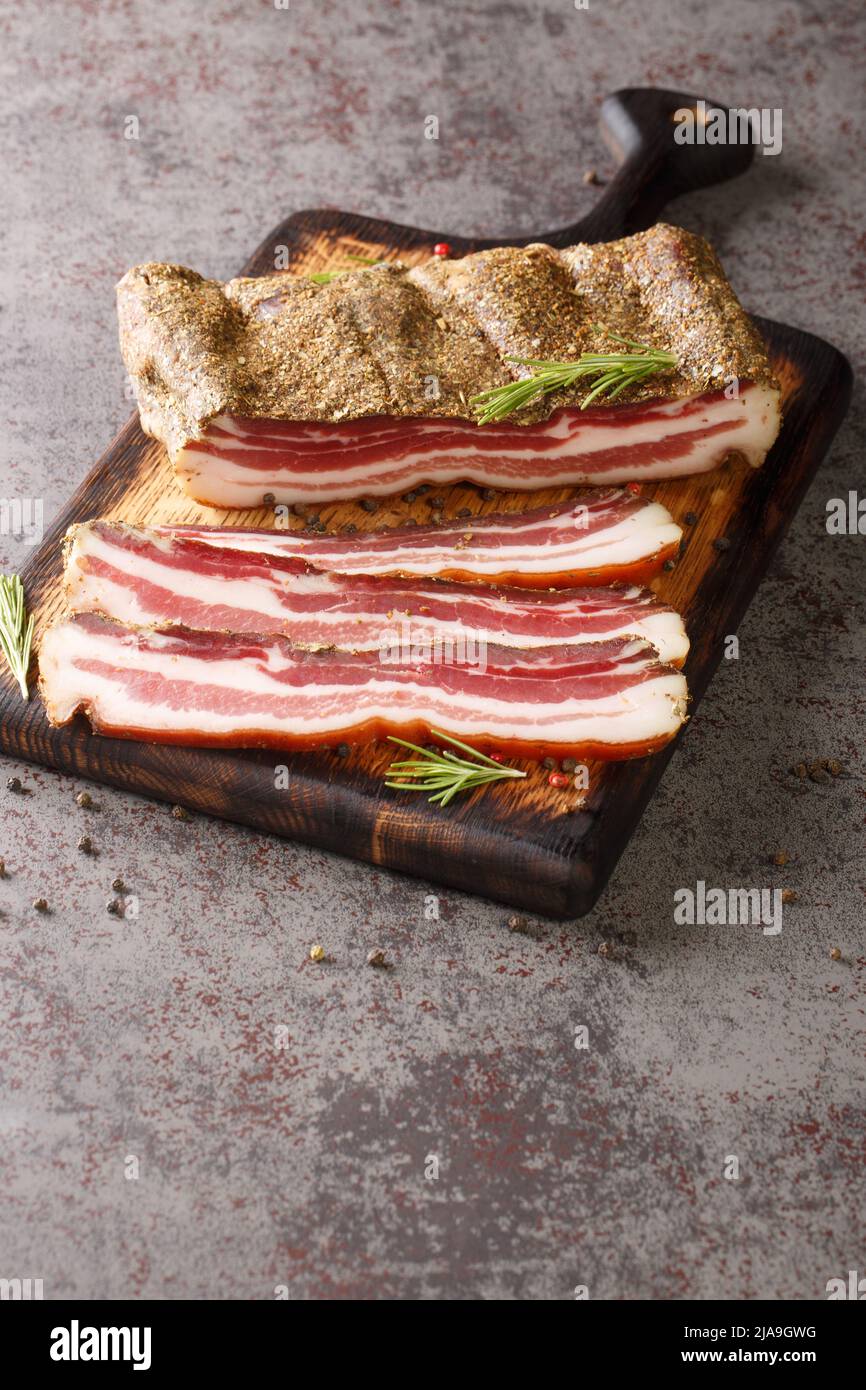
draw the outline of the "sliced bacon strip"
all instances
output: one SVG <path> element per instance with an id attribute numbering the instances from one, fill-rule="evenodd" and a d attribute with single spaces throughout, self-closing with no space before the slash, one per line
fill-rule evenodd
<path id="1" fill-rule="evenodd" d="M 761 464 L 780 427 L 779 391 L 771 385 L 742 381 L 733 400 L 724 389 L 691 396 L 651 400 L 629 405 L 562 409 L 538 424 L 518 425 L 505 421 L 483 425 L 455 419 L 367 417 L 339 423 L 277 420 L 221 415 L 208 422 L 200 437 L 188 442 L 173 458 L 182 486 L 199 502 L 223 508 L 258 508 L 267 494 L 283 504 L 311 503 L 318 505 L 343 499 L 395 494 L 425 483 L 441 485 L 463 480 L 508 490 L 665 479 L 710 471 L 734 453 L 755 467 Z"/>
<path id="2" fill-rule="evenodd" d="M 666 560 L 676 555 L 683 532 L 661 504 L 636 496 L 624 489 L 590 489 L 576 500 L 518 513 L 492 514 L 436 525 L 401 527 L 349 535 L 321 535 L 295 531 L 189 526 L 166 527 L 173 535 L 280 556 L 302 556 L 319 569 L 337 573 L 434 578 L 548 588 L 647 580 L 659 572 Z"/>
<path id="3" fill-rule="evenodd" d="M 174 624 L 205 630 L 283 634 L 298 646 L 405 653 L 430 643 L 458 652 L 466 642 L 523 648 L 597 641 L 620 636 L 638 636 L 653 643 L 662 660 L 681 664 L 689 647 L 681 618 L 650 591 L 636 587 L 571 589 L 550 594 L 509 588 L 320 573 L 300 559 L 201 543 L 163 528 L 159 532 L 106 521 L 95 521 L 71 528 L 66 541 L 66 594 L 72 611 L 95 612 L 136 625 L 159 626 Z"/>
<path id="4" fill-rule="evenodd" d="M 130 739 L 201 746 L 295 749 L 346 742 L 365 743 L 390 733 L 418 741 L 437 729 L 483 748 L 495 748 L 510 756 L 566 755 L 615 759 L 650 754 L 673 737 L 685 718 L 687 693 L 682 673 L 659 662 L 650 644 L 626 639 L 572 647 L 543 647 L 521 652 L 491 646 L 483 664 L 386 664 L 375 653 L 312 652 L 294 647 L 282 637 L 132 628 L 92 614 L 80 614 L 46 631 L 40 649 L 41 690 L 51 723 L 66 724 L 79 710 L 87 714 L 96 732 Z"/>

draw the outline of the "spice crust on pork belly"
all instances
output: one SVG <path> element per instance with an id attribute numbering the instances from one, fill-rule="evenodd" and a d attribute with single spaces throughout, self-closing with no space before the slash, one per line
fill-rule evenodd
<path id="1" fill-rule="evenodd" d="M 761 337 L 737 300 L 711 247 L 703 238 L 665 223 L 619 241 L 557 250 L 542 244 L 496 248 L 453 260 L 435 259 L 410 269 L 398 263 L 348 271 L 325 285 L 285 273 L 218 283 L 181 266 L 152 263 L 131 269 L 117 286 L 121 350 L 136 392 L 144 429 L 165 443 L 173 458 L 201 436 L 215 417 L 337 424 L 377 416 L 474 422 L 470 396 L 523 375 L 528 370 L 504 360 L 508 356 L 574 360 L 582 351 L 609 351 L 614 345 L 599 324 L 626 337 L 676 354 L 678 369 L 629 388 L 606 410 L 659 398 L 674 400 L 706 394 L 733 378 L 778 391 Z M 560 408 L 578 404 L 587 389 L 579 383 L 509 417 L 509 427 L 539 424 Z M 489 426 L 475 426 L 480 439 Z"/>

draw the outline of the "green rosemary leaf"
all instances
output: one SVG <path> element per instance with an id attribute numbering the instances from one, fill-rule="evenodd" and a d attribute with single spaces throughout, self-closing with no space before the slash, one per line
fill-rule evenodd
<path id="1" fill-rule="evenodd" d="M 428 749 L 396 737 L 390 737 L 389 741 L 416 754 L 418 758 L 398 760 L 390 765 L 385 783 L 388 787 L 401 790 L 425 791 L 431 793 L 428 800 L 446 807 L 456 794 L 503 779 L 523 779 L 527 774 L 519 769 L 504 766 L 458 739 L 432 729 L 432 736 L 445 741 L 470 757 L 461 757 L 449 749 Z"/>
<path id="2" fill-rule="evenodd" d="M 27 676 L 30 660 L 34 621 L 32 615 L 28 618 L 26 613 L 23 587 L 17 574 L 10 577 L 0 574 L 0 648 L 13 675 L 17 681 L 24 701 L 29 699 Z"/>
<path id="3" fill-rule="evenodd" d="M 336 278 L 348 273 L 353 267 L 347 267 L 328 271 L 318 272 L 310 274 L 306 278 L 316 284 L 329 284 Z M 346 253 L 348 259 L 366 267 L 372 267 L 380 262 L 376 259 Z"/>
<path id="4" fill-rule="evenodd" d="M 478 393 L 471 398 L 471 404 L 477 408 L 479 425 L 500 420 L 551 392 L 569 387 L 584 379 L 594 379 L 593 387 L 579 404 L 582 410 L 598 399 L 614 400 L 627 387 L 641 382 L 653 375 L 675 370 L 678 359 L 671 353 L 651 348 L 611 332 L 600 325 L 594 325 L 594 330 L 604 332 L 609 339 L 620 344 L 626 351 L 606 353 L 584 353 L 573 363 L 509 356 L 504 360 L 533 369 L 531 375 Z"/>

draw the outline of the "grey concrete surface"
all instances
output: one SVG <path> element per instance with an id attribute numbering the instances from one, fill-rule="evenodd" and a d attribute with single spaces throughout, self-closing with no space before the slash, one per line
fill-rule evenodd
<path id="1" fill-rule="evenodd" d="M 179 824 L 158 804 L 96 788 L 97 809 L 78 809 L 73 781 L 27 765 L 2 766 L 0 1021 L 0 1276 L 43 1278 L 46 1298 L 271 1298 L 281 1285 L 295 1298 L 570 1298 L 581 1283 L 593 1298 L 824 1298 L 827 1280 L 866 1263 L 864 1223 L 864 562 L 866 537 L 827 535 L 826 501 L 866 487 L 862 390 L 741 629 L 739 660 L 724 663 L 597 910 L 580 922 L 509 933 L 503 909 L 315 852 L 204 819 Z M 212 4 L 21 0 L 0 14 L 2 122 L 2 494 L 43 498 L 47 522 L 129 412 L 115 340 L 112 284 L 132 262 L 175 259 L 217 276 L 233 274 L 267 230 L 290 210 L 325 204 L 469 234 L 520 234 L 575 219 L 595 195 L 580 175 L 611 168 L 597 133 L 597 106 L 608 91 L 630 83 L 685 87 L 730 103 L 783 108 L 784 148 L 738 183 L 680 201 L 671 216 L 714 240 L 746 305 L 825 336 L 863 363 L 864 187 L 859 147 L 865 27 L 860 3 L 622 0 L 451 3 L 228 0 Z M 752 927 L 676 927 L 673 891 L 697 883 L 794 888 L 779 937 Z M 792 762 L 837 756 L 846 772 L 826 785 L 789 777 Z M 118 872 L 137 901 L 121 921 L 104 910 Z M 385 948 L 394 968 L 379 973 L 363 964 L 372 945 Z M 19 568 L 25 548 L 1 535 L 0 561 Z M 422 138 L 427 114 L 441 119 L 439 143 Z M 99 850 L 90 860 L 75 849 L 86 830 Z M 140 140 L 123 139 L 127 116 L 139 117 Z M 5 793 L 8 775 L 20 775 L 27 795 Z M 332 959 L 309 962 L 316 941 Z"/>

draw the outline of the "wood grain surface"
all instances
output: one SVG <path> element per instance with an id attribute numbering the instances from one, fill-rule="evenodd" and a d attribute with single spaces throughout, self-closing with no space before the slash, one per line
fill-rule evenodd
<path id="1" fill-rule="evenodd" d="M 592 907 L 675 748 L 627 764 L 590 764 L 589 791 L 551 789 L 544 770 L 529 763 L 526 782 L 493 786 L 439 810 L 421 795 L 384 789 L 382 775 L 395 754 L 389 744 L 354 750 L 345 758 L 326 752 L 297 755 L 168 747 L 95 737 L 81 716 L 63 730 L 50 728 L 38 697 L 24 705 L 4 674 L 0 702 L 0 745 L 8 753 L 522 907 L 557 917 L 576 917 Z M 659 577 L 653 588 L 684 615 L 692 645 L 686 668 L 694 709 L 722 656 L 725 636 L 734 632 L 847 409 L 851 372 L 840 352 L 813 336 L 759 319 L 783 390 L 784 429 L 761 470 L 732 461 L 710 475 L 644 486 L 684 526 L 684 547 L 674 570 Z M 616 93 L 602 107 L 603 127 L 622 164 L 592 213 L 582 223 L 518 241 L 544 240 L 556 245 L 621 236 L 651 224 L 671 196 L 745 172 L 753 154 L 749 147 L 683 147 L 672 141 L 672 112 L 696 100 L 684 93 L 639 90 Z M 143 435 L 136 416 L 124 427 L 56 520 L 22 575 L 38 634 L 63 612 L 61 540 L 69 524 L 99 515 L 142 524 L 181 522 L 265 526 L 274 524 L 272 509 L 241 513 L 205 508 L 188 499 L 176 482 L 161 445 Z M 435 241 L 447 240 L 457 254 L 502 242 L 467 239 L 319 209 L 290 216 L 259 247 L 243 273 L 272 273 L 287 251 L 292 274 L 351 265 L 350 254 L 415 263 L 427 258 Z M 329 531 L 354 523 L 360 531 L 430 517 L 426 496 L 411 504 L 389 498 L 371 515 L 354 502 L 322 507 L 317 513 Z M 466 484 L 436 490 L 447 499 L 443 515 L 525 509 L 577 495 L 577 488 L 506 495 L 485 503 L 476 487 Z M 289 769 L 288 785 L 277 790 L 273 768 L 282 761 Z"/>

